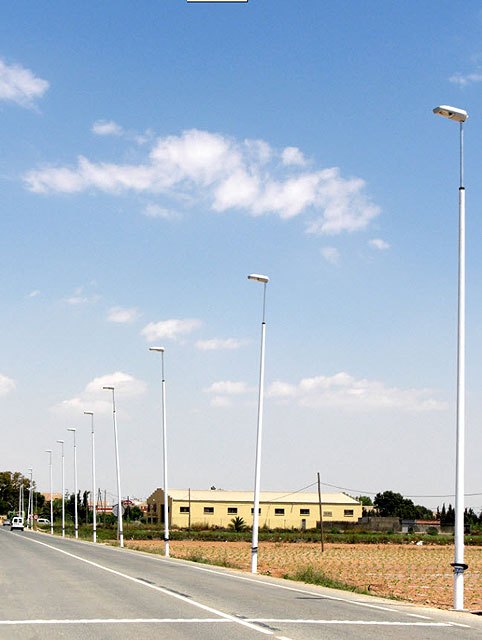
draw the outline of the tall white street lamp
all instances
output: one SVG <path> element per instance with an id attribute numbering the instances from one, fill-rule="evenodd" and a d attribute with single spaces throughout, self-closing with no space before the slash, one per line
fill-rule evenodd
<path id="1" fill-rule="evenodd" d="M 461 109 L 445 105 L 441 105 L 433 109 L 434 113 L 459 123 L 459 143 L 460 165 L 459 198 L 459 234 L 458 257 L 458 330 L 457 353 L 457 401 L 456 424 L 456 467 L 455 490 L 455 556 L 452 564 L 454 572 L 454 610 L 464 610 L 464 572 L 468 567 L 464 561 L 464 509 L 465 453 L 465 208 L 463 123 L 469 118 L 467 112 Z"/>
<path id="2" fill-rule="evenodd" d="M 65 537 L 65 475 L 64 452 L 64 440 L 57 440 L 57 443 L 61 444 L 61 465 L 62 487 L 62 537 Z"/>
<path id="3" fill-rule="evenodd" d="M 45 450 L 49 455 L 49 464 L 50 486 L 50 532 L 53 536 L 53 488 L 52 465 L 52 450 Z"/>
<path id="4" fill-rule="evenodd" d="M 32 511 L 33 501 L 33 468 L 28 468 L 29 473 L 30 477 L 30 481 L 28 501 L 27 520 L 27 528 L 33 529 L 33 515 Z"/>
<path id="5" fill-rule="evenodd" d="M 96 487 L 95 464 L 95 445 L 94 422 L 94 413 L 91 411 L 84 411 L 85 415 L 91 415 L 91 433 L 92 455 L 92 497 L 93 519 L 93 541 L 95 544 L 96 540 L 97 523 L 96 520 Z"/>
<path id="6" fill-rule="evenodd" d="M 167 460 L 167 436 L 166 413 L 166 394 L 164 368 L 164 347 L 149 347 L 150 351 L 161 353 L 161 365 L 162 381 L 161 385 L 162 391 L 162 423 L 163 445 L 163 460 L 164 482 L 164 516 L 163 520 L 164 526 L 164 539 L 165 557 L 169 557 L 169 525 L 168 502 L 168 483 Z"/>
<path id="7" fill-rule="evenodd" d="M 123 518 L 122 520 L 123 513 L 121 488 L 120 477 L 120 468 L 119 457 L 118 440 L 117 425 L 115 403 L 115 388 L 112 386 L 104 386 L 103 389 L 112 391 L 113 415 L 113 420 L 115 444 L 116 469 L 117 477 L 118 508 L 118 519 L 119 541 L 120 547 L 124 547 L 123 530 Z"/>
<path id="8" fill-rule="evenodd" d="M 22 483 L 19 488 L 19 502 L 18 515 L 23 518 L 24 518 L 25 513 L 24 512 L 24 487 Z"/>
<path id="9" fill-rule="evenodd" d="M 78 531 L 78 505 L 77 494 L 78 490 L 77 485 L 77 458 L 76 435 L 76 428 L 67 428 L 67 432 L 68 431 L 73 433 L 74 455 L 74 526 L 75 538 L 78 539 L 79 532 Z"/>
<path id="10" fill-rule="evenodd" d="M 257 426 L 257 436 L 255 466 L 254 501 L 253 502 L 253 525 L 252 538 L 251 561 L 251 573 L 257 573 L 258 544 L 259 530 L 259 513 L 260 491 L 261 452 L 262 438 L 263 413 L 264 391 L 264 375 L 265 343 L 266 325 L 265 318 L 266 296 L 266 286 L 269 281 L 268 276 L 257 274 L 250 274 L 247 279 L 259 282 L 263 284 L 263 303 L 262 314 L 261 337 L 260 365 L 258 407 Z"/>

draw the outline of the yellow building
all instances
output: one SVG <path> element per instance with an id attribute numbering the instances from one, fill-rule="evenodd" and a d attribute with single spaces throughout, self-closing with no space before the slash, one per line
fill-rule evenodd
<path id="1" fill-rule="evenodd" d="M 245 491 L 205 490 L 184 490 L 170 489 L 168 494 L 169 514 L 169 523 L 171 527 L 187 528 L 201 526 L 210 527 L 214 526 L 227 528 L 234 518 L 241 517 L 247 525 L 251 526 L 253 517 L 253 492 Z M 290 529 L 307 529 L 319 526 L 320 516 L 318 493 L 302 493 L 260 492 L 260 527 Z M 337 522 L 356 523 L 362 515 L 362 505 L 354 499 L 343 493 L 324 493 L 322 497 L 323 522 Z M 149 522 L 163 522 L 164 502 L 164 491 L 159 488 L 147 498 L 147 517 Z"/>

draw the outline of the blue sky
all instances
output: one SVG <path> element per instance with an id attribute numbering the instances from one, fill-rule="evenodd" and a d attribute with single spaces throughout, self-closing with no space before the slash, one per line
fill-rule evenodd
<path id="1" fill-rule="evenodd" d="M 481 450 L 482 266 L 480 255 L 479 106 L 482 96 L 482 13 L 479 2 L 464 2 L 464 11 L 453 12 L 453 3 L 327 3 L 316 0 L 252 0 L 248 3 L 189 3 L 179 0 L 118 5 L 19 2 L 4 8 L 0 30 L 1 315 L 0 405 L 2 417 L 2 468 L 24 471 L 32 466 L 40 489 L 48 490 L 48 448 L 54 449 L 55 483 L 60 481 L 59 439 L 66 439 L 67 482 L 72 484 L 71 426 L 78 429 L 80 487 L 90 487 L 90 424 L 83 410 L 95 410 L 99 487 L 116 493 L 110 399 L 101 386 L 116 384 L 123 494 L 144 497 L 162 482 L 160 418 L 160 361 L 147 347 L 165 346 L 170 485 L 175 487 L 249 489 L 253 486 L 262 287 L 245 279 L 252 272 L 268 274 L 265 425 L 263 443 L 262 488 L 292 491 L 314 483 L 318 470 L 327 484 L 347 488 L 354 494 L 392 489 L 430 506 L 453 501 L 454 481 L 457 265 L 458 126 L 431 114 L 437 104 L 455 104 L 471 114 L 466 127 L 467 245 L 467 494 L 467 503 L 482 510 Z"/>

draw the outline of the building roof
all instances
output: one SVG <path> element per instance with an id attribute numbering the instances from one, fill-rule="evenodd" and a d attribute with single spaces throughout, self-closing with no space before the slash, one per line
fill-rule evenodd
<path id="1" fill-rule="evenodd" d="M 168 494 L 173 500 L 180 501 L 207 502 L 229 502 L 238 503 L 240 502 L 253 503 L 253 491 L 234 491 L 218 489 L 214 490 L 174 489 L 169 489 Z M 277 502 L 285 504 L 293 503 L 312 504 L 319 504 L 318 492 L 282 492 L 266 491 L 260 493 L 260 503 L 272 503 Z M 322 504 L 334 504 L 359 505 L 358 501 L 344 493 L 322 493 Z"/>

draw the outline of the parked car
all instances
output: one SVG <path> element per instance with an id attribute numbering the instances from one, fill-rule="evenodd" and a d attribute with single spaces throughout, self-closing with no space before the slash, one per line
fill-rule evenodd
<path id="1" fill-rule="evenodd" d="M 42 517 L 37 519 L 37 524 L 44 525 L 50 525 L 50 520 L 46 518 L 42 518 Z"/>
<path id="2" fill-rule="evenodd" d="M 3 522 L 3 526 L 10 526 L 11 524 L 11 523 L 10 519 L 5 519 Z"/>
<path id="3" fill-rule="evenodd" d="M 24 521 L 23 517 L 19 516 L 16 516 L 12 518 L 11 525 L 10 527 L 11 531 L 14 530 L 18 529 L 22 531 L 24 530 Z"/>

